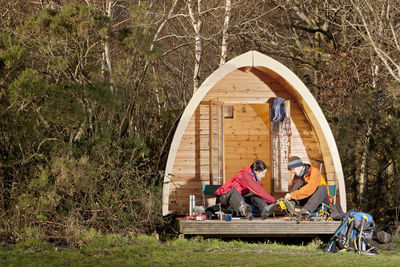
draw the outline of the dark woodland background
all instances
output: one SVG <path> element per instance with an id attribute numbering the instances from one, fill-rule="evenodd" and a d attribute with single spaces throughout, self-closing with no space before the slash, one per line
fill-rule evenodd
<path id="1" fill-rule="evenodd" d="M 32 235 L 44 240 L 76 245 L 83 234 L 90 229 L 105 233 L 167 233 L 169 228 L 161 215 L 162 186 L 163 176 L 160 159 L 169 131 L 202 81 L 224 62 L 249 50 L 256 50 L 281 62 L 297 74 L 309 88 L 323 110 L 336 139 L 345 175 L 348 209 L 357 208 L 374 216 L 379 228 L 395 234 L 399 234 L 400 186 L 400 101 L 400 2 L 393 0 L 296 0 L 292 1 L 278 0 L 161 0 L 157 1 L 117 0 L 34 0 L 0 0 L 0 239 L 7 242 L 19 242 Z"/>

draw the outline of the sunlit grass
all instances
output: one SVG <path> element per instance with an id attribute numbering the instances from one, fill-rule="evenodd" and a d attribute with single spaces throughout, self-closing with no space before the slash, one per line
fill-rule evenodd
<path id="1" fill-rule="evenodd" d="M 61 265 L 88 266 L 94 265 L 109 266 L 233 266 L 314 266 L 398 266 L 400 261 L 399 239 L 394 242 L 395 249 L 391 251 L 380 251 L 379 255 L 374 256 L 360 255 L 352 252 L 332 253 L 324 253 L 325 244 L 317 239 L 298 245 L 267 240 L 255 242 L 249 242 L 237 240 L 228 240 L 193 238 L 189 239 L 171 239 L 159 242 L 156 237 L 148 235 L 127 236 L 115 235 L 101 235 L 92 233 L 90 240 L 83 248 L 61 248 L 35 240 L 29 240 L 14 246 L 2 245 L 0 252 L 0 266 L 57 266 Z"/>

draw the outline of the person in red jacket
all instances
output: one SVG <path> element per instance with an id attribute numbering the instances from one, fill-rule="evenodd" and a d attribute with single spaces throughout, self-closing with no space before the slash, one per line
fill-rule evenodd
<path id="1" fill-rule="evenodd" d="M 323 203 L 327 205 L 331 205 L 333 198 L 329 194 L 329 189 L 326 181 L 318 169 L 308 164 L 304 164 L 300 158 L 296 156 L 289 157 L 288 168 L 294 176 L 291 191 L 285 195 L 285 200 L 289 203 L 288 208 L 290 213 L 294 215 L 294 207 L 297 205 L 304 205 L 298 214 L 299 216 L 307 218 L 313 212 Z"/>
<path id="2" fill-rule="evenodd" d="M 232 177 L 216 190 L 215 194 L 217 197 L 217 203 L 221 203 L 222 207 L 226 208 L 231 207 L 239 214 L 250 220 L 253 218 L 251 206 L 249 204 L 253 204 L 262 219 L 265 219 L 273 213 L 276 209 L 275 198 L 270 195 L 259 183 L 265 176 L 267 169 L 266 165 L 262 160 L 257 160 L 250 166 L 244 168 L 238 173 Z"/>

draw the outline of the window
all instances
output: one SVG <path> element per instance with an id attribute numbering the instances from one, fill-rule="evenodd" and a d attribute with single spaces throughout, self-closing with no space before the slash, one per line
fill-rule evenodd
<path id="1" fill-rule="evenodd" d="M 233 118 L 233 106 L 224 106 L 224 118 Z"/>

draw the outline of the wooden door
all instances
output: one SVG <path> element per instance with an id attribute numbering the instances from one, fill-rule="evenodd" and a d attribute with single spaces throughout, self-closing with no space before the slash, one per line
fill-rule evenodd
<path id="1" fill-rule="evenodd" d="M 265 178 L 261 182 L 262 186 L 270 193 L 272 188 L 271 177 L 271 160 L 270 131 L 269 108 L 269 104 L 245 104 L 232 104 L 233 110 L 233 116 L 229 118 L 224 118 L 224 148 L 225 176 L 227 180 L 245 167 L 251 165 L 256 159 L 263 160 L 268 165 L 268 171 Z M 225 108 L 229 105 L 225 103 Z"/>
<path id="2" fill-rule="evenodd" d="M 223 132 L 223 120 L 224 118 L 223 113 L 224 107 L 223 103 L 216 102 L 214 101 L 210 101 L 210 137 L 210 169 L 210 184 L 214 184 L 218 185 L 224 183 L 224 155 Z"/>

